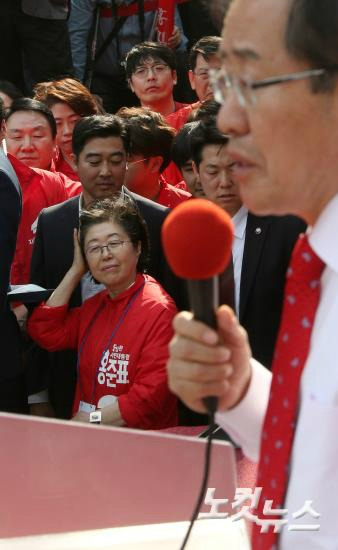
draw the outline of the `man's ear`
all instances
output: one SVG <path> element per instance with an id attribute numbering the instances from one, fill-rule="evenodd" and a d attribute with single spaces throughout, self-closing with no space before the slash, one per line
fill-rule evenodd
<path id="1" fill-rule="evenodd" d="M 152 173 L 160 172 L 161 167 L 163 162 L 163 157 L 159 155 L 157 156 L 151 157 L 148 162 L 148 170 Z"/>
<path id="2" fill-rule="evenodd" d="M 196 89 L 195 84 L 195 78 L 194 74 L 192 70 L 189 70 L 188 73 L 188 75 L 190 83 L 191 88 L 194 90 Z"/>
<path id="3" fill-rule="evenodd" d="M 1 142 L 4 138 L 5 140 L 6 130 L 6 124 L 5 120 L 2 120 L 0 127 L 0 140 Z"/>
<path id="4" fill-rule="evenodd" d="M 172 72 L 173 82 L 175 86 L 177 83 L 177 74 L 176 70 L 173 70 Z"/>
<path id="5" fill-rule="evenodd" d="M 132 83 L 131 79 L 127 79 L 127 83 L 129 88 L 130 88 L 133 93 L 135 93 Z"/>

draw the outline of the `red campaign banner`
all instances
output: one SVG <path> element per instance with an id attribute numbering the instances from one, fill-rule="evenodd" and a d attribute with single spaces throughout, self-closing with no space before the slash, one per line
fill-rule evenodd
<path id="1" fill-rule="evenodd" d="M 173 0 L 159 0 L 158 6 L 157 19 L 157 38 L 158 42 L 162 43 L 167 44 L 169 39 L 173 35 L 174 25 L 175 3 Z"/>

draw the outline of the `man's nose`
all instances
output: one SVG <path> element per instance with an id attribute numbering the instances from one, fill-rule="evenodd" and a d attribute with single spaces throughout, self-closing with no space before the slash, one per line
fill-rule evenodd
<path id="1" fill-rule="evenodd" d="M 100 175 L 102 176 L 109 175 L 111 172 L 111 170 L 109 162 L 105 161 L 101 163 L 100 170 Z"/>
<path id="2" fill-rule="evenodd" d="M 235 92 L 233 90 L 229 90 L 227 97 L 222 104 L 217 117 L 217 125 L 220 131 L 231 136 L 239 136 L 248 134 L 250 131 L 249 122 L 246 110 L 247 109 L 240 104 Z"/>
<path id="3" fill-rule="evenodd" d="M 64 135 L 68 135 L 72 133 L 72 129 L 70 123 L 67 121 L 66 120 L 63 124 L 62 129 L 62 134 Z"/>
<path id="4" fill-rule="evenodd" d="M 147 70 L 147 80 L 151 80 L 155 79 L 155 71 L 153 67 L 148 67 Z"/>
<path id="5" fill-rule="evenodd" d="M 26 150 L 27 149 L 32 149 L 33 147 L 32 135 L 31 137 L 29 134 L 25 134 L 27 135 L 24 135 L 21 143 L 21 148 Z"/>

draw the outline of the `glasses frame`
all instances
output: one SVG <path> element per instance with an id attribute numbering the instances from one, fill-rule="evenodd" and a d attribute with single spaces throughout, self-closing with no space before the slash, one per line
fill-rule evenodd
<path id="1" fill-rule="evenodd" d="M 128 161 L 127 159 L 126 165 L 126 169 L 130 168 L 128 167 L 142 162 L 149 160 L 149 157 L 145 157 L 145 158 L 140 159 L 136 161 Z"/>
<path id="2" fill-rule="evenodd" d="M 105 245 L 97 245 L 90 247 L 87 248 L 85 252 L 87 256 L 88 255 L 92 257 L 101 257 L 104 249 L 106 248 L 108 253 L 112 254 L 115 251 L 123 247 L 123 245 L 127 242 L 132 242 L 130 239 L 128 240 L 117 240 L 109 242 Z M 95 252 L 92 252 L 94 248 Z M 114 244 L 116 246 L 111 246 Z M 96 251 L 95 249 L 97 249 L 97 253 Z"/>
<path id="3" fill-rule="evenodd" d="M 137 68 L 133 71 L 132 75 L 141 80 L 145 80 L 148 76 L 150 70 L 154 76 L 159 76 L 155 68 L 159 66 L 164 68 L 164 70 L 171 70 L 170 66 L 166 63 L 162 62 L 164 63 L 157 63 L 153 65 L 149 66 L 143 66 L 135 67 Z M 139 69 L 144 70 L 142 69 L 146 70 L 144 75 L 136 74 Z"/>
<path id="4" fill-rule="evenodd" d="M 253 106 L 257 103 L 255 90 L 288 82 L 301 80 L 308 78 L 322 76 L 329 73 L 328 69 L 321 68 L 319 69 L 311 69 L 293 73 L 289 73 L 265 78 L 261 80 L 251 81 L 248 79 L 243 79 L 227 74 L 225 68 L 219 69 L 209 69 L 209 76 L 213 90 L 215 99 L 218 103 L 223 104 L 226 98 L 222 88 L 226 90 L 234 90 L 241 106 L 245 107 L 249 104 Z"/>

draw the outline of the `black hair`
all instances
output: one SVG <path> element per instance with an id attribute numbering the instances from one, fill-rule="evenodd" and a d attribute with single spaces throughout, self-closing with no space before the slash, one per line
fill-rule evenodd
<path id="1" fill-rule="evenodd" d="M 175 137 L 173 141 L 172 148 L 172 160 L 180 170 L 188 161 L 192 160 L 191 141 L 191 136 L 194 130 L 199 124 L 199 122 L 189 122 L 184 125 L 179 131 Z"/>
<path id="2" fill-rule="evenodd" d="M 30 111 L 41 114 L 47 121 L 51 130 L 52 136 L 54 139 L 57 131 L 55 119 L 51 111 L 45 104 L 41 102 L 27 97 L 22 97 L 24 98 L 14 99 L 11 105 L 5 112 L 5 120 L 7 121 L 14 113 L 22 111 Z"/>
<path id="3" fill-rule="evenodd" d="M 80 217 L 80 227 L 79 234 L 80 246 L 83 254 L 85 257 L 84 246 L 85 238 L 91 226 L 112 221 L 120 225 L 128 235 L 135 249 L 140 241 L 141 245 L 141 251 L 136 268 L 139 273 L 145 272 L 149 259 L 149 241 L 147 225 L 140 212 L 136 204 L 130 196 L 126 194 L 118 194 L 116 197 L 103 199 L 94 201 L 88 206 L 87 210 L 82 211 Z"/>
<path id="4" fill-rule="evenodd" d="M 202 158 L 202 154 L 204 146 L 213 145 L 218 145 L 221 147 L 227 144 L 229 139 L 227 135 L 220 132 L 217 127 L 215 123 L 211 123 L 207 124 L 201 121 L 199 121 L 197 125 L 193 130 L 191 134 L 191 146 L 192 158 L 197 167 L 200 165 Z"/>
<path id="5" fill-rule="evenodd" d="M 205 36 L 196 42 L 191 49 L 189 55 L 189 62 L 190 68 L 193 72 L 196 67 L 197 60 L 198 54 L 202 55 L 205 60 L 209 62 L 210 56 L 216 55 L 218 51 L 222 41 L 221 37 L 217 36 Z"/>
<path id="6" fill-rule="evenodd" d="M 162 62 L 169 66 L 171 70 L 176 70 L 177 67 L 175 54 L 171 48 L 163 44 L 152 42 L 142 42 L 142 43 L 135 45 L 128 53 L 126 57 L 125 64 L 126 73 L 127 79 L 130 79 L 132 75 L 139 66 L 150 58 L 156 61 Z"/>
<path id="7" fill-rule="evenodd" d="M 220 109 L 220 105 L 215 99 L 210 99 L 203 102 L 195 109 L 191 113 L 188 119 L 189 122 L 196 121 L 200 120 L 206 123 L 211 123 L 211 122 L 215 123 L 218 113 Z"/>
<path id="8" fill-rule="evenodd" d="M 24 94 L 12 83 L 6 80 L 0 80 L 0 92 L 1 92 L 7 95 L 12 100 L 24 97 Z"/>
<path id="9" fill-rule="evenodd" d="M 153 111 L 148 108 L 122 108 L 119 112 L 120 116 L 125 120 L 129 138 L 129 153 L 137 155 L 141 155 L 146 158 L 161 156 L 163 159 L 160 169 L 161 174 L 167 167 L 171 160 L 171 147 L 175 134 L 175 130 L 168 124 L 160 113 Z"/>
<path id="10" fill-rule="evenodd" d="M 324 68 L 328 70 L 327 74 L 323 76 L 319 76 L 311 78 L 313 92 L 329 91 L 333 89 L 335 85 L 336 78 L 338 74 L 338 4 L 337 0 L 297 0 L 293 0 L 290 10 L 288 20 L 285 39 L 286 43 L 286 48 L 291 55 L 296 58 L 308 62 L 312 67 L 317 69 Z"/>
<path id="11" fill-rule="evenodd" d="M 114 137 L 121 138 L 127 153 L 128 149 L 128 138 L 125 125 L 121 118 L 115 115 L 105 114 L 107 115 L 94 115 L 82 118 L 75 123 L 72 139 L 73 152 L 77 158 L 80 154 L 88 141 L 94 138 L 103 137 L 101 138 Z"/>
<path id="12" fill-rule="evenodd" d="M 0 124 L 2 123 L 5 118 L 5 113 L 4 104 L 2 99 L 0 96 Z"/>

